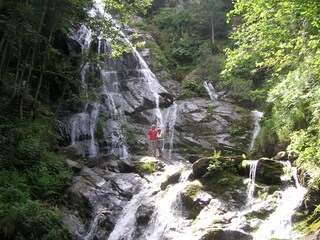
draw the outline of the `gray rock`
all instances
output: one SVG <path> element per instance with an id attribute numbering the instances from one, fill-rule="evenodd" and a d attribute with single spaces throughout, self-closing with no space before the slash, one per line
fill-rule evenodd
<path id="1" fill-rule="evenodd" d="M 78 163 L 74 161 L 68 159 L 66 162 L 67 162 L 68 168 L 75 172 L 79 172 L 82 168 L 82 166 Z"/>
<path id="2" fill-rule="evenodd" d="M 150 220 L 151 216 L 154 211 L 155 207 L 153 203 L 149 202 L 150 203 L 145 203 L 139 206 L 135 215 L 136 217 L 137 223 L 140 225 L 147 225 Z"/>
<path id="3" fill-rule="evenodd" d="M 281 151 L 280 153 L 279 151 L 273 159 L 276 160 L 287 160 L 288 158 L 288 153 L 285 151 Z"/>
<path id="4" fill-rule="evenodd" d="M 69 158 L 67 159 L 76 160 L 83 159 L 84 155 L 84 154 L 80 148 L 78 147 L 80 146 L 73 145 L 69 145 L 69 146 L 61 148 L 58 152 L 59 155 L 63 156 Z"/>
<path id="5" fill-rule="evenodd" d="M 206 158 L 202 158 L 193 163 L 192 167 L 193 173 L 195 178 L 199 178 L 203 176 L 207 170 L 208 167 L 210 163 L 210 158 L 208 157 L 204 157 Z"/>

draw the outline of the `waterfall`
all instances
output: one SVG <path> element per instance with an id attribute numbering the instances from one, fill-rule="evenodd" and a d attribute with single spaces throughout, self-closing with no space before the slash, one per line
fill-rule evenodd
<path id="1" fill-rule="evenodd" d="M 260 121 L 263 116 L 263 113 L 256 110 L 255 110 L 253 111 L 252 112 L 252 118 L 254 123 L 254 127 L 252 135 L 252 138 L 249 146 L 249 150 L 252 150 L 254 146 L 255 140 L 259 133 L 261 127 L 260 126 Z"/>
<path id="2" fill-rule="evenodd" d="M 254 195 L 255 185 L 255 180 L 257 167 L 259 160 L 254 160 L 252 161 L 248 161 L 248 164 L 250 168 L 249 176 L 249 180 L 247 188 L 247 205 L 249 206 L 253 204 Z"/>
<path id="3" fill-rule="evenodd" d="M 159 96 L 158 92 L 160 91 L 167 92 L 159 83 L 152 71 L 150 69 L 145 61 L 135 48 L 132 48 L 134 56 L 138 59 L 139 64 L 137 67 L 137 71 L 139 71 L 142 77 L 146 79 L 149 88 L 154 97 L 156 105 L 154 109 L 154 113 L 156 117 L 156 122 L 155 124 L 164 131 L 164 125 L 162 112 L 161 112 L 159 104 Z"/>
<path id="4" fill-rule="evenodd" d="M 279 193 L 278 198 L 277 204 L 273 213 L 268 217 L 254 234 L 253 236 L 255 240 L 280 239 L 301 239 L 301 236 L 293 231 L 293 227 L 291 221 L 292 215 L 294 211 L 302 201 L 306 192 L 306 188 L 302 187 L 298 180 L 296 167 L 291 167 L 292 171 L 292 176 L 295 181 L 295 186 L 291 186 Z"/>
<path id="5" fill-rule="evenodd" d="M 179 180 L 179 183 L 169 187 L 169 189 L 161 195 L 159 197 L 156 201 L 155 206 L 156 204 L 155 210 L 152 216 L 148 228 L 144 232 L 142 239 L 150 240 L 177 239 L 173 236 L 170 236 L 170 234 L 179 236 L 179 232 L 184 232 L 184 227 L 188 225 L 189 221 L 185 219 L 182 213 L 181 199 L 180 192 L 186 187 L 188 183 L 187 179 L 191 172 L 191 170 L 182 173 L 182 174 Z"/>
<path id="6" fill-rule="evenodd" d="M 210 97 L 210 99 L 214 101 L 217 100 L 218 96 L 214 88 L 211 83 L 208 84 L 205 80 L 203 84 L 203 85 L 207 92 Z"/>
<path id="7" fill-rule="evenodd" d="M 121 93 L 118 75 L 126 77 L 129 71 L 125 73 L 124 64 L 118 60 L 108 58 L 105 53 L 110 53 L 111 51 L 107 41 L 100 36 L 95 37 L 97 42 L 93 43 L 93 32 L 85 26 L 80 26 L 77 30 L 73 30 L 73 34 L 72 38 L 81 45 L 81 53 L 84 55 L 88 54 L 94 46 L 98 56 L 97 63 L 89 61 L 84 63 L 80 69 L 82 85 L 86 98 L 88 98 L 88 88 L 92 88 L 101 101 L 93 103 L 85 103 L 84 110 L 80 113 L 76 114 L 69 118 L 66 132 L 70 135 L 71 144 L 78 145 L 82 148 L 87 156 L 94 157 L 99 154 L 100 151 L 120 157 L 120 159 L 127 159 L 129 155 L 126 140 L 127 117 L 123 111 L 132 109 L 131 103 Z M 163 116 L 165 110 L 160 110 L 160 101 L 161 97 L 159 93 L 168 93 L 159 83 L 155 76 L 151 71 L 145 61 L 122 32 L 118 32 L 122 36 L 124 42 L 131 46 L 132 52 L 129 61 L 133 58 L 136 62 L 134 69 L 129 69 L 134 81 L 126 83 L 126 89 L 121 91 L 135 92 L 132 98 L 138 104 L 144 105 L 145 98 L 154 102 L 152 123 L 155 123 L 168 137 L 166 141 L 169 147 L 167 155 L 170 159 L 173 145 L 173 134 L 175 117 L 167 115 L 166 121 Z M 104 11 L 104 3 L 99 0 L 96 0 L 94 6 L 89 12 L 92 17 L 97 15 L 111 18 Z M 92 75 L 103 83 L 99 88 L 92 86 L 94 81 Z M 167 112 L 176 115 L 176 104 L 173 104 Z M 99 129 L 99 140 L 95 135 Z M 105 139 L 101 139 L 101 130 Z M 141 85 L 144 88 L 136 88 Z"/>
<path id="8" fill-rule="evenodd" d="M 177 114 L 177 104 L 174 102 L 169 108 L 165 110 L 164 116 L 165 130 L 165 147 L 166 145 L 168 149 L 165 149 L 164 154 L 166 158 L 170 160 L 172 157 L 173 146 L 174 140 L 174 135 L 175 131 L 174 127 L 176 122 Z"/>
<path id="9" fill-rule="evenodd" d="M 123 239 L 130 240 L 141 239 L 158 240 L 162 240 L 171 224 L 180 224 L 183 218 L 178 221 L 178 216 L 179 210 L 175 211 L 174 208 L 180 208 L 177 199 L 178 194 L 184 187 L 188 177 L 191 171 L 186 171 L 181 175 L 180 180 L 181 184 L 171 186 L 167 192 L 159 192 L 156 196 L 154 192 L 158 192 L 160 183 L 164 180 L 169 173 L 180 167 L 176 165 L 167 166 L 166 171 L 159 176 L 152 176 L 156 178 L 150 179 L 150 184 L 147 184 L 144 189 L 140 191 L 137 195 L 135 195 L 125 207 L 119 217 L 114 229 L 109 236 L 108 240 L 119 240 Z M 138 231 L 136 216 L 138 209 L 141 205 L 146 203 L 149 204 L 154 202 L 155 208 L 151 218 L 148 229 L 144 229 L 141 237 L 137 237 L 136 234 Z"/>

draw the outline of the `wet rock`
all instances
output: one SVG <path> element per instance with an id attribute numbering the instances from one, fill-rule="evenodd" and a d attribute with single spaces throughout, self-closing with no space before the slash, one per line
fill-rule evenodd
<path id="1" fill-rule="evenodd" d="M 256 177 L 256 181 L 262 183 L 270 185 L 277 184 L 282 184 L 281 177 L 284 173 L 283 169 L 283 165 L 280 162 L 272 160 L 260 160 L 257 164 Z"/>
<path id="2" fill-rule="evenodd" d="M 296 215 L 295 213 L 295 221 L 301 220 L 302 219 L 313 214 L 316 207 L 320 205 L 320 189 L 318 185 L 319 184 L 314 184 L 310 186 L 309 186 L 306 194 L 303 201 L 298 208 L 297 213 Z M 311 221 L 308 223 L 310 224 L 316 219 L 311 220 L 310 218 Z M 314 215 L 317 216 L 319 215 Z"/>
<path id="3" fill-rule="evenodd" d="M 203 187 L 201 183 L 197 181 L 194 181 L 186 186 L 180 193 L 182 204 L 188 215 L 188 217 L 193 219 L 197 217 L 197 216 L 204 207 L 207 206 L 212 198 L 211 195 L 210 195 L 202 190 Z"/>
<path id="4" fill-rule="evenodd" d="M 74 161 L 68 159 L 66 162 L 67 162 L 68 168 L 75 172 L 75 173 L 79 172 L 82 168 L 82 166 L 78 163 Z"/>
<path id="5" fill-rule="evenodd" d="M 179 179 L 181 175 L 181 171 L 179 171 L 167 177 L 166 181 L 162 182 L 160 186 L 161 190 L 165 190 L 168 185 L 178 183 Z"/>
<path id="6" fill-rule="evenodd" d="M 152 214 L 153 214 L 155 207 L 153 203 L 145 203 L 141 205 L 140 205 L 137 210 L 136 214 L 135 214 L 137 222 L 140 225 L 147 225 L 150 220 Z"/>
<path id="7" fill-rule="evenodd" d="M 99 236 L 99 239 L 105 239 L 112 230 L 115 223 L 124 206 L 132 197 L 140 191 L 141 187 L 145 183 L 136 173 L 113 173 L 106 169 L 95 167 L 91 168 L 83 167 L 78 176 L 75 177 L 73 183 L 67 191 L 66 205 L 67 207 L 62 208 L 61 211 L 65 222 L 68 226 L 69 231 L 72 236 L 78 236 L 73 239 L 84 239 L 90 230 L 88 227 L 93 223 L 95 218 L 99 227 L 94 236 Z M 77 229 L 81 229 L 80 233 Z"/>
<path id="8" fill-rule="evenodd" d="M 211 158 L 207 157 L 206 158 L 202 158 L 197 160 L 197 161 L 193 163 L 192 167 L 193 173 L 195 178 L 199 178 L 203 176 L 207 170 L 208 167 L 210 163 Z"/>
<path id="9" fill-rule="evenodd" d="M 58 152 L 59 155 L 66 157 L 71 160 L 76 160 L 83 159 L 84 155 L 84 153 L 82 151 L 78 146 L 74 145 L 69 145 L 69 146 L 61 148 Z"/>
<path id="10" fill-rule="evenodd" d="M 278 152 L 274 158 L 274 160 L 287 160 L 288 158 L 288 153 L 284 151 L 280 151 L 282 152 Z"/>
<path id="11" fill-rule="evenodd" d="M 207 231 L 209 232 L 203 236 L 200 240 L 249 240 L 253 239 L 253 237 L 246 233 L 234 230 L 218 229 L 212 229 Z"/>

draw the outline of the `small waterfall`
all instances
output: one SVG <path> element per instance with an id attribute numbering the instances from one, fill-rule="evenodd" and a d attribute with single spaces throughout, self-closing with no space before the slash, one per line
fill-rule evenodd
<path id="1" fill-rule="evenodd" d="M 115 227 L 107 240 L 120 240 L 124 239 L 129 240 L 142 239 L 157 240 L 161 240 L 170 224 L 175 224 L 179 222 L 177 218 L 178 217 L 177 213 L 173 209 L 175 205 L 176 208 L 178 192 L 182 190 L 185 185 L 183 184 L 178 184 L 171 186 L 167 192 L 159 192 L 156 196 L 155 194 L 159 189 L 159 185 L 164 179 L 170 171 L 177 170 L 178 166 L 173 165 L 171 166 L 167 166 L 168 168 L 161 176 L 157 176 L 153 179 L 152 179 L 148 185 L 130 200 L 123 210 L 116 223 Z M 136 212 L 141 205 L 145 203 L 149 203 L 154 201 L 155 207 L 154 213 L 152 214 L 148 229 L 145 229 L 141 237 L 136 237 L 137 227 Z M 186 182 L 191 171 L 186 171 L 181 175 L 180 180 L 182 182 Z"/>
<path id="2" fill-rule="evenodd" d="M 261 118 L 263 117 L 263 113 L 256 110 L 252 111 L 252 118 L 254 123 L 254 127 L 252 135 L 252 138 L 249 146 L 249 150 L 252 150 L 254 146 L 255 140 L 258 135 L 261 128 L 259 123 L 260 123 Z"/>
<path id="3" fill-rule="evenodd" d="M 174 140 L 174 135 L 175 131 L 174 127 L 176 122 L 177 114 L 177 104 L 174 102 L 169 108 L 165 110 L 164 116 L 165 128 L 165 146 L 167 146 L 164 153 L 166 158 L 166 159 L 170 160 L 172 157 L 173 146 Z"/>
<path id="4" fill-rule="evenodd" d="M 137 228 L 136 215 L 135 215 L 139 206 L 140 206 L 144 199 L 150 199 L 153 192 L 152 190 L 152 186 L 151 188 L 147 188 L 143 190 L 138 194 L 133 197 L 123 210 L 121 215 L 120 215 L 119 219 L 116 223 L 115 227 L 111 233 L 108 239 L 109 240 L 122 240 L 120 239 L 133 240 L 134 238 L 134 234 Z"/>
<path id="5" fill-rule="evenodd" d="M 255 185 L 255 180 L 257 167 L 259 160 L 251 160 L 253 161 L 248 161 L 248 164 L 250 168 L 249 176 L 249 180 L 247 188 L 247 205 L 249 206 L 253 204 L 254 195 Z"/>
<path id="6" fill-rule="evenodd" d="M 276 209 L 262 224 L 252 237 L 257 240 L 280 239 L 285 239 L 296 240 L 301 239 L 301 236 L 293 231 L 293 228 L 291 220 L 293 212 L 302 201 L 307 190 L 298 183 L 297 171 L 296 167 L 292 167 L 292 176 L 295 181 L 295 186 L 291 186 L 282 192 L 279 192 L 277 204 L 275 208 Z"/>
<path id="7" fill-rule="evenodd" d="M 179 180 L 179 183 L 169 187 L 168 191 L 165 192 L 163 196 L 159 196 L 158 200 L 156 202 L 156 207 L 148 227 L 145 231 L 142 239 L 150 240 L 177 239 L 173 236 L 170 236 L 170 234 L 179 236 L 179 232 L 182 233 L 189 222 L 182 213 L 181 199 L 180 192 L 185 188 L 188 183 L 187 179 L 191 172 L 191 170 L 183 172 Z"/>
<path id="8" fill-rule="evenodd" d="M 156 125 L 163 130 L 164 130 L 164 124 L 162 112 L 161 112 L 159 104 L 159 97 L 160 97 L 158 93 L 160 91 L 167 92 L 159 83 L 155 76 L 150 69 L 145 61 L 135 48 L 133 48 L 132 47 L 134 56 L 138 59 L 139 63 L 139 65 L 136 70 L 141 73 L 141 77 L 145 78 L 147 81 L 148 86 L 154 97 L 156 105 L 154 109 L 154 113 L 156 117 Z"/>
<path id="9" fill-rule="evenodd" d="M 207 92 L 210 97 L 211 100 L 216 101 L 218 98 L 218 96 L 214 88 L 211 83 L 208 84 L 205 80 L 203 84 L 203 85 Z"/>
<path id="10" fill-rule="evenodd" d="M 103 121 L 104 128 L 104 132 L 105 142 L 109 143 L 107 151 L 109 153 L 120 157 L 120 159 L 127 159 L 129 155 L 126 145 L 126 141 L 125 134 L 121 130 L 125 123 L 125 115 L 122 110 L 119 102 L 121 98 L 119 91 L 119 85 L 116 71 L 108 71 L 102 68 L 101 73 L 101 77 L 104 82 L 100 89 L 100 94 L 104 100 L 104 111 L 109 116 Z"/>

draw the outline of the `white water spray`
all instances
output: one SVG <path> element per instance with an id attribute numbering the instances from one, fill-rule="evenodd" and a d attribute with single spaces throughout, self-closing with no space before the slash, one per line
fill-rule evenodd
<path id="1" fill-rule="evenodd" d="M 261 128 L 260 123 L 261 118 L 263 117 L 263 113 L 256 110 L 255 110 L 253 111 L 252 112 L 252 118 L 254 123 L 254 127 L 252 135 L 252 138 L 249 146 L 249 150 L 251 150 L 253 149 L 256 138 L 258 135 Z"/>
<path id="2" fill-rule="evenodd" d="M 210 83 L 208 84 L 205 80 L 203 84 L 203 85 L 207 92 L 210 97 L 211 100 L 216 101 L 218 98 L 218 96 L 212 84 Z"/>
<path id="3" fill-rule="evenodd" d="M 247 205 L 249 206 L 253 204 L 254 198 L 255 183 L 256 173 L 257 167 L 259 160 L 251 160 L 253 161 L 248 161 L 248 164 L 250 168 L 249 177 L 248 181 L 249 180 L 247 188 Z"/>

